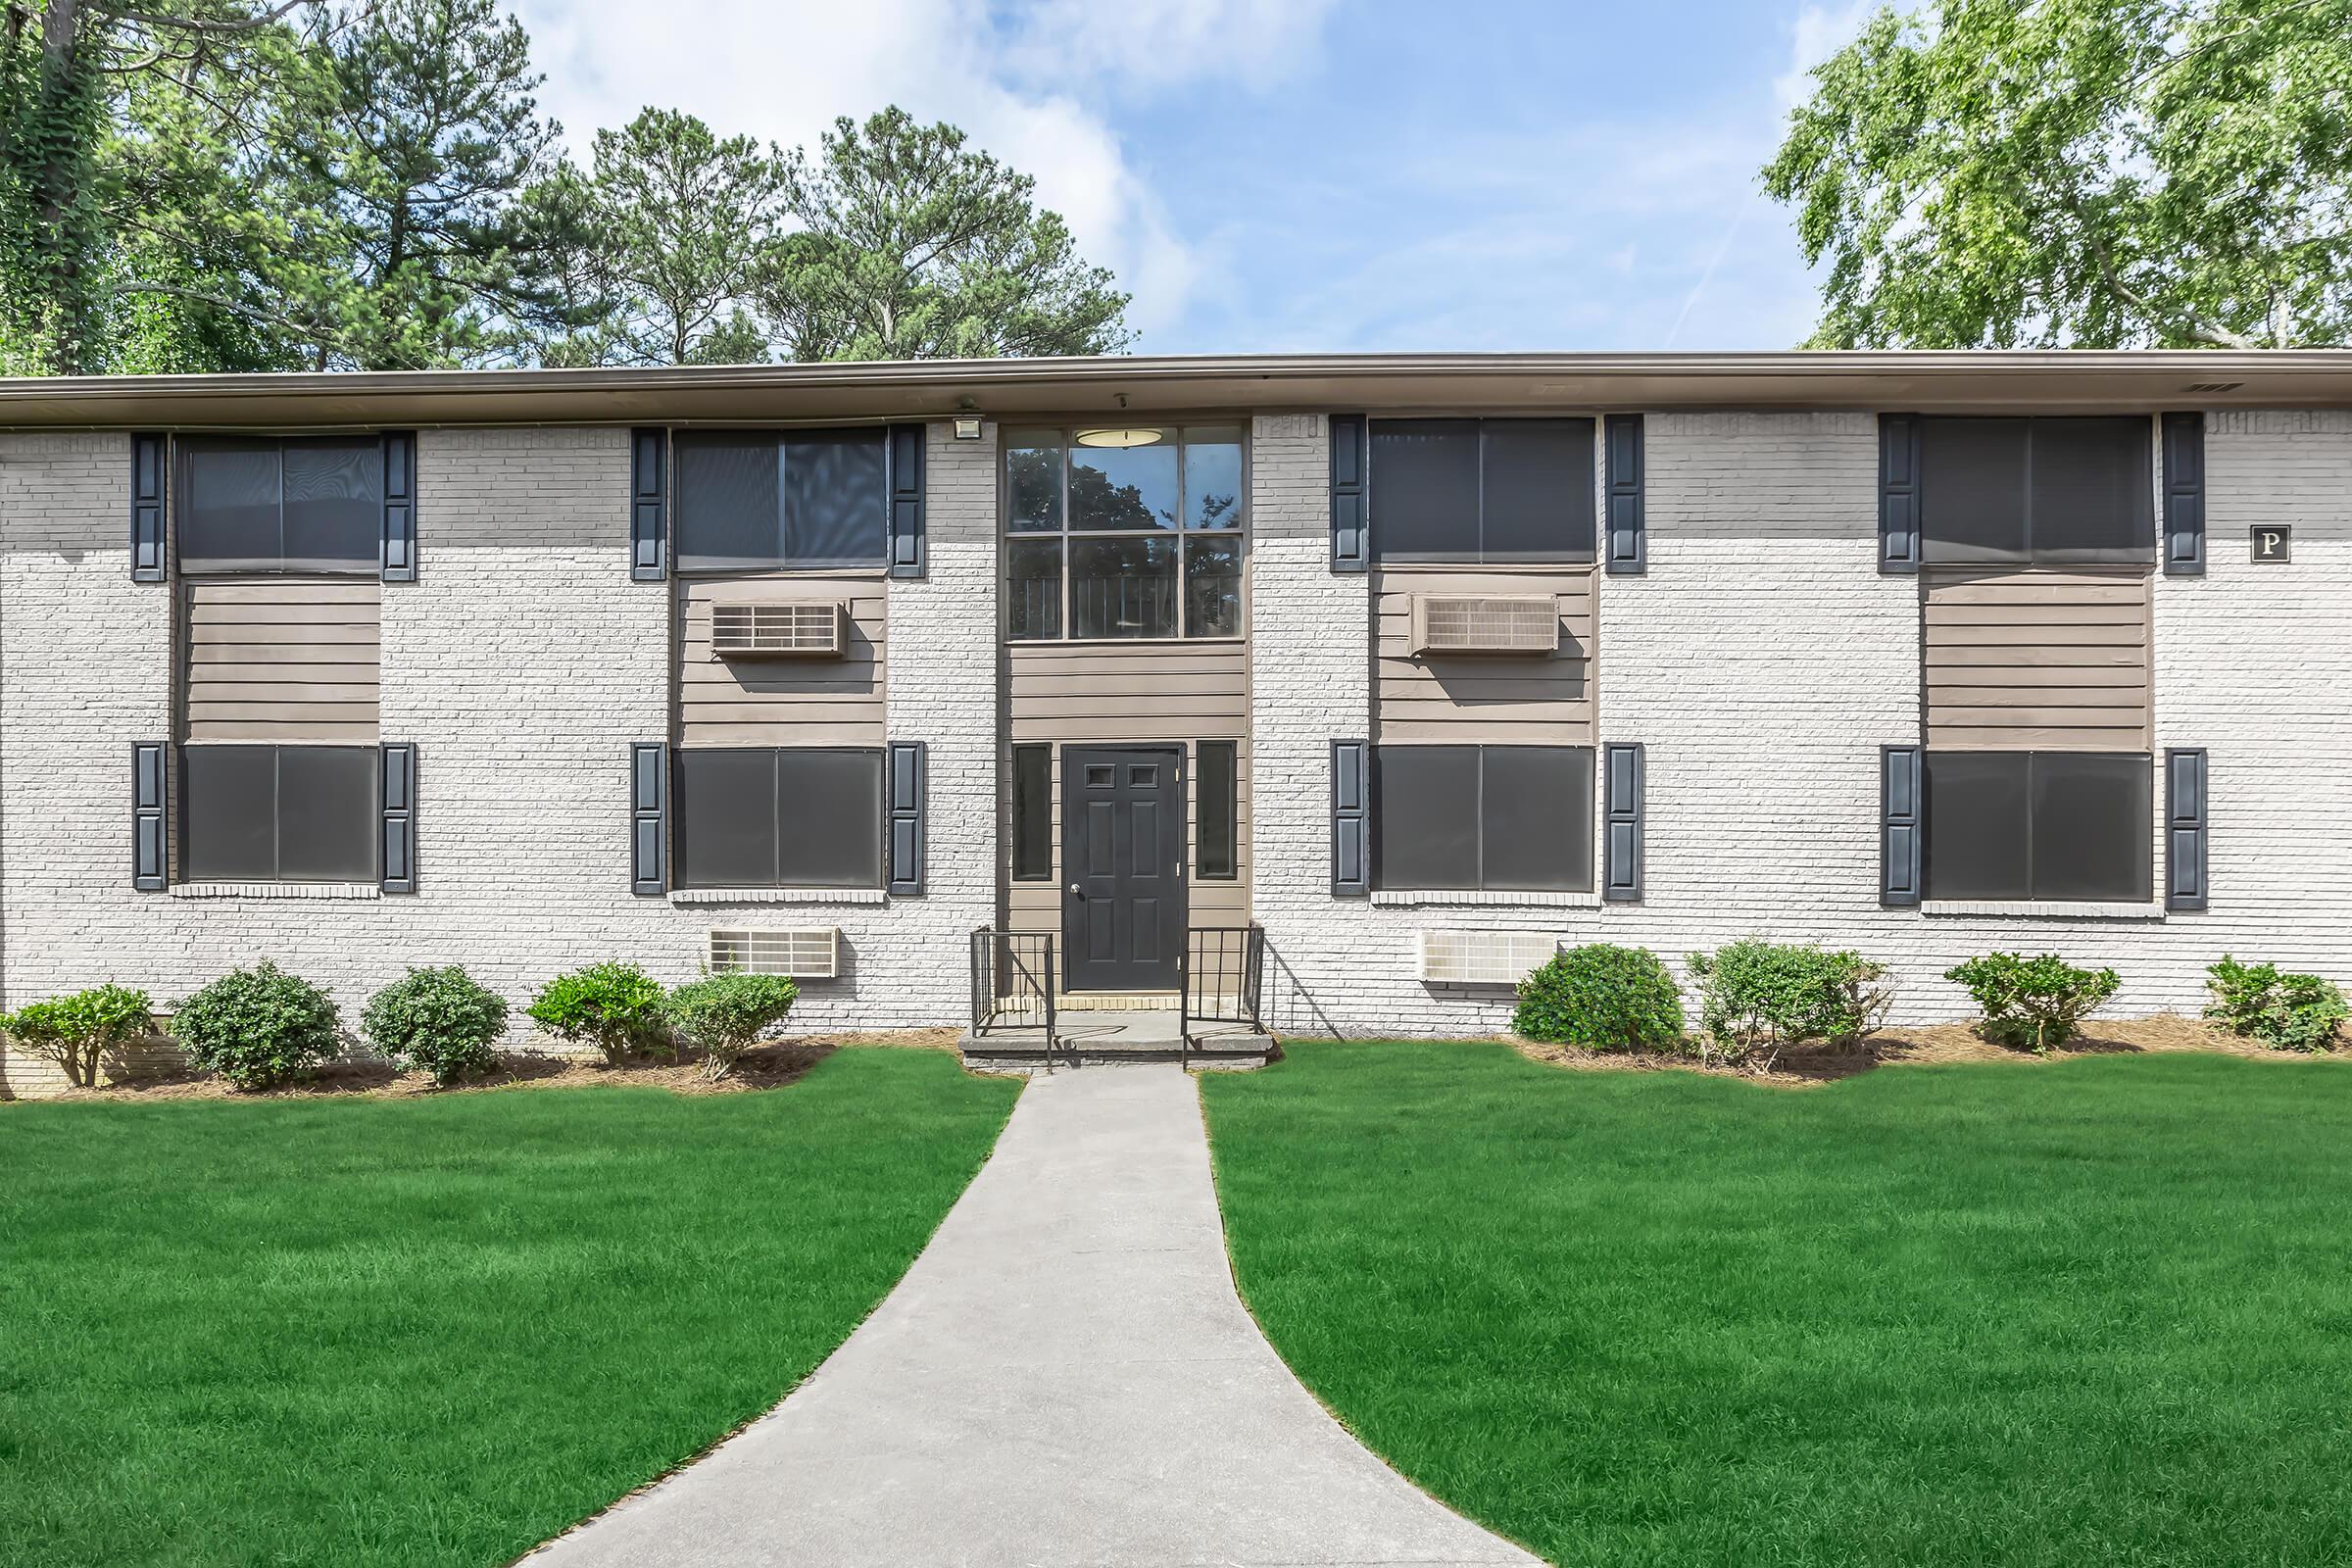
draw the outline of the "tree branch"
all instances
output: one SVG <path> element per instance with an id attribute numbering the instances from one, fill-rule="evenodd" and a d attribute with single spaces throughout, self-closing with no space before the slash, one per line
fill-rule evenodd
<path id="1" fill-rule="evenodd" d="M 128 279 L 113 285 L 111 291 L 118 294 L 150 293 L 183 298 L 202 303 L 262 323 L 284 327 L 319 343 L 352 352 L 342 334 L 319 323 L 304 321 L 278 314 L 265 311 L 201 290 L 144 279 Z"/>
<path id="2" fill-rule="evenodd" d="M 248 18 L 229 20 L 217 20 L 167 16 L 119 9 L 102 4 L 96 7 L 118 20 L 155 28 L 220 34 L 243 32 L 273 24 L 299 7 L 306 0 L 285 0 L 272 10 Z"/>
<path id="3" fill-rule="evenodd" d="M 2193 336 L 2213 346 L 2244 350 L 2257 347 L 2254 341 L 2231 331 L 2191 311 L 2167 311 L 2124 282 L 2115 268 L 2111 251 L 2096 225 L 2088 220 L 2072 197 L 2061 198 L 2089 246 L 2101 277 L 2111 293 L 2153 323 L 2169 318 L 2175 319 Z"/>

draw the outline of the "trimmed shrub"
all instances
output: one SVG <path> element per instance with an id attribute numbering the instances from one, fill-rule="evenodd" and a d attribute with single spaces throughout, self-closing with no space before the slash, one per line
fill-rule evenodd
<path id="1" fill-rule="evenodd" d="M 494 1069 L 500 1060 L 495 1046 L 506 1030 L 509 1008 L 506 1000 L 480 985 L 461 966 L 416 967 L 372 996 L 362 1015 L 362 1030 L 375 1051 L 401 1066 L 428 1071 L 436 1084 L 447 1086 L 466 1076 Z"/>
<path id="2" fill-rule="evenodd" d="M 1713 952 L 1688 955 L 1688 971 L 1698 986 L 1702 1048 L 1734 1065 L 1758 1060 L 1767 1071 L 1779 1050 L 1816 1041 L 1847 1046 L 1871 1034 L 1883 1023 L 1891 995 L 1879 984 L 1885 967 L 1850 951 L 1830 951 L 1807 945 L 1778 945 L 1749 937 Z"/>
<path id="3" fill-rule="evenodd" d="M 237 1090 L 265 1089 L 308 1073 L 341 1054 L 339 1010 L 324 991 L 265 961 L 253 968 L 234 970 L 198 991 L 172 1014 L 172 1034 L 198 1065 L 218 1072 Z"/>
<path id="4" fill-rule="evenodd" d="M 1593 943 L 1558 954 L 1520 983 L 1513 1031 L 1528 1040 L 1576 1045 L 1603 1052 L 1681 1049 L 1683 1042 L 1684 1015 L 1678 989 L 1663 963 L 1650 951 Z"/>
<path id="5" fill-rule="evenodd" d="M 2340 988 L 2317 975 L 2282 972 L 2273 963 L 2243 964 L 2227 956 L 2209 967 L 2209 987 L 2215 999 L 2203 1014 L 2241 1037 L 2257 1039 L 2274 1049 L 2310 1052 L 2332 1050 L 2349 1010 Z"/>
<path id="6" fill-rule="evenodd" d="M 57 1063 L 74 1086 L 94 1088 L 102 1059 L 155 1031 L 150 996 L 145 991 L 107 984 L 25 1005 L 13 1014 L 0 1014 L 0 1027 L 20 1049 Z"/>
<path id="7" fill-rule="evenodd" d="M 1994 953 L 1968 960 L 1946 971 L 1946 978 L 1966 986 L 1980 1008 L 1979 1033 L 1997 1044 L 2044 1053 L 2075 1038 L 2080 1020 L 2111 997 L 2121 984 L 2113 968 L 2090 970 L 2072 965 L 2054 954 L 2028 958 L 2012 953 Z"/>
<path id="8" fill-rule="evenodd" d="M 798 997 L 797 987 L 789 978 L 773 975 L 732 973 L 710 976 L 674 988 L 663 1003 L 663 1013 L 672 1029 L 704 1050 L 703 1076 L 712 1082 L 724 1076 L 766 1029 L 785 1019 Z"/>
<path id="9" fill-rule="evenodd" d="M 635 965 L 610 960 L 562 975 L 544 986 L 527 1009 L 528 1015 L 558 1038 L 594 1045 L 611 1064 L 618 1065 L 639 1054 L 672 1054 L 662 1010 L 664 989 Z"/>

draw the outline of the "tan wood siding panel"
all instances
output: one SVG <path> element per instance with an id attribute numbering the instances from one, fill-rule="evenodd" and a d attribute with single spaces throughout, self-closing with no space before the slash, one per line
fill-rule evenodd
<path id="1" fill-rule="evenodd" d="M 1006 711 L 1012 740 L 1172 741 L 1244 737 L 1248 729 L 1247 645 L 1239 641 L 1208 643 L 1172 641 L 1147 646 L 1043 642 L 1006 644 Z"/>
<path id="2" fill-rule="evenodd" d="M 1928 745 L 1952 750 L 2048 749 L 2135 752 L 2151 749 L 2151 580 L 2145 569 L 2103 573 L 1936 571 L 1923 576 L 1923 688 Z"/>
<path id="3" fill-rule="evenodd" d="M 275 577 L 239 579 L 188 578 L 181 582 L 182 715 L 186 737 L 195 741 L 374 741 L 379 734 L 380 585 L 372 580 Z"/>
<path id="4" fill-rule="evenodd" d="M 677 586 L 675 691 L 679 743 L 689 746 L 747 745 L 882 745 L 886 737 L 887 616 L 885 580 L 870 574 L 816 576 L 798 574 L 681 580 Z M 714 604 L 838 602 L 850 607 L 841 657 L 767 657 L 713 659 L 711 652 L 711 609 Z"/>
<path id="5" fill-rule="evenodd" d="M 1383 569 L 1375 579 L 1377 717 L 1379 738 L 1396 741 L 1592 745 L 1595 719 L 1592 680 L 1596 638 L 1594 566 Z M 1412 601 L 1416 595 L 1501 597 L 1553 596 L 1559 612 L 1559 653 L 1553 657 L 1467 654 L 1416 656 L 1411 651 Z"/>

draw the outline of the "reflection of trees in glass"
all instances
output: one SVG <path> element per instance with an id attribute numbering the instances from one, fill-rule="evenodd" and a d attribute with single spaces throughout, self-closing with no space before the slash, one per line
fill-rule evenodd
<path id="1" fill-rule="evenodd" d="M 1186 563 L 1186 634 L 1192 636 L 1232 636 L 1241 634 L 1241 551 L 1238 539 L 1192 539 L 1188 544 Z"/>
<path id="2" fill-rule="evenodd" d="M 1114 483 L 1102 470 L 1082 463 L 1072 463 L 1070 469 L 1070 512 L 1073 527 L 1103 530 L 1174 527 L 1174 513 L 1154 510 L 1147 503 L 1139 485 Z"/>
<path id="3" fill-rule="evenodd" d="M 1029 447 L 1007 449 L 1006 466 L 1009 527 L 1014 531 L 1054 531 L 1059 529 L 1062 452 L 1058 447 Z"/>
<path id="4" fill-rule="evenodd" d="M 1235 514 L 1239 499 L 1238 494 L 1217 495 L 1212 493 L 1198 497 L 1193 522 L 1193 526 L 1203 529 L 1218 529 L 1235 526 L 1239 518 Z"/>

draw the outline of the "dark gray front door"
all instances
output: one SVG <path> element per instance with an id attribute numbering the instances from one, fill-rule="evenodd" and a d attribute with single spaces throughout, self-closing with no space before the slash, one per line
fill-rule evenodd
<path id="1" fill-rule="evenodd" d="M 1071 990 L 1115 991 L 1172 990 L 1177 986 L 1180 947 L 1186 936 L 1187 905 L 1184 877 L 1182 749 L 1069 747 L 1063 748 L 1064 984 Z"/>

